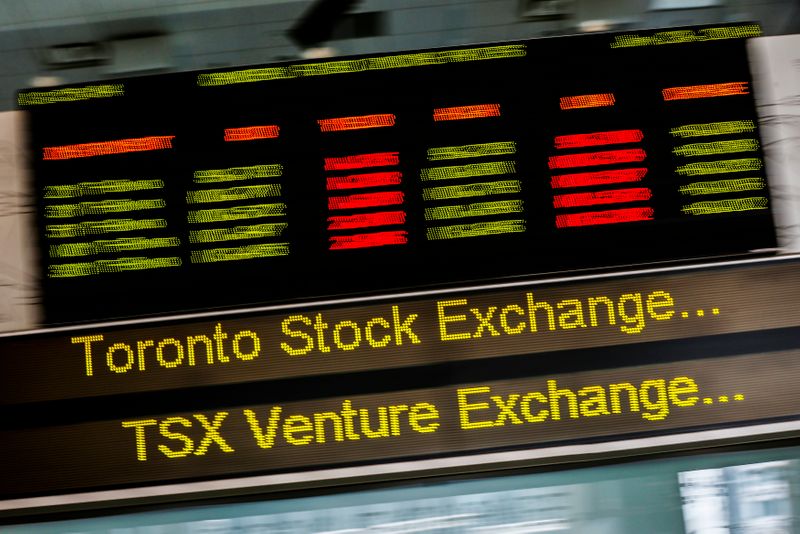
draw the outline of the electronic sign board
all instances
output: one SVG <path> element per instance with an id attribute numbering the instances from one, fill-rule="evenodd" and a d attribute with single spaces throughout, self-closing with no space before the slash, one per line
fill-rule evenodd
<path id="1" fill-rule="evenodd" d="M 494 291 L 460 291 L 422 298 L 386 298 L 366 304 L 290 308 L 261 313 L 121 326 L 84 327 L 20 336 L 0 336 L 0 407 L 43 402 L 224 385 L 239 385 L 291 378 L 337 377 L 349 373 L 474 361 L 487 366 L 506 357 L 523 356 L 534 363 L 536 373 L 555 369 L 559 363 L 552 356 L 562 351 L 617 347 L 689 338 L 800 327 L 796 306 L 800 299 L 800 265 L 794 260 L 732 268 L 701 270 L 635 277 L 614 277 L 577 283 L 530 285 Z M 570 362 L 567 369 L 605 366 L 584 358 Z"/>
<path id="2" fill-rule="evenodd" d="M 289 305 L 255 313 L 120 325 L 77 326 L 0 337 L 0 444 L 1 498 L 259 474 L 605 440 L 799 419 L 795 384 L 800 368 L 800 320 L 795 312 L 800 292 L 800 258 L 745 261 L 724 266 L 675 268 L 666 272 L 617 273 L 575 282 L 528 283 L 504 288 L 442 291 L 422 297 L 400 296 L 336 305 Z"/>
<path id="3" fill-rule="evenodd" d="M 375 292 L 679 259 L 746 254 L 776 246 L 744 41 L 761 33 L 755 24 L 739 24 L 620 34 L 601 34 L 143 77 L 19 93 L 18 101 L 29 117 L 46 322 L 57 323 Z"/>

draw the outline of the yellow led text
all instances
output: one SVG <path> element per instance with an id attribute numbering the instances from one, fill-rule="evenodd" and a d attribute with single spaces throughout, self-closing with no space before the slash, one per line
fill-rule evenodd
<path id="1" fill-rule="evenodd" d="M 315 413 L 308 415 L 284 415 L 282 406 L 273 406 L 267 413 L 259 414 L 246 408 L 243 412 L 254 439 L 260 448 L 269 449 L 275 446 L 279 438 L 289 445 L 300 446 L 312 444 L 322 444 L 332 441 L 341 442 L 359 440 L 363 437 L 367 439 L 375 439 L 402 436 L 404 429 L 423 434 L 435 432 L 439 427 L 439 412 L 432 403 L 421 402 L 410 405 L 402 404 L 375 407 L 373 412 L 366 408 L 354 408 L 350 400 L 343 400 L 340 411 L 331 411 Z"/>
<path id="2" fill-rule="evenodd" d="M 606 296 L 598 296 L 585 299 L 566 299 L 553 303 L 535 300 L 533 293 L 526 293 L 525 302 L 511 303 L 504 306 L 471 307 L 467 298 L 437 301 L 439 333 L 442 341 L 462 340 L 482 337 L 536 333 L 541 330 L 557 331 L 618 324 L 621 331 L 627 334 L 638 334 L 644 330 L 649 319 L 660 321 L 671 319 L 675 313 L 673 297 L 667 292 L 658 290 L 645 295 L 639 292 L 623 294 L 616 299 Z"/>
<path id="3" fill-rule="evenodd" d="M 568 388 L 559 388 L 556 380 L 547 380 L 546 390 L 514 393 L 506 395 L 493 395 L 490 386 L 482 386 L 458 389 L 457 394 L 460 428 L 466 430 L 543 422 L 547 420 L 557 421 L 568 418 L 575 419 L 582 417 L 605 416 L 626 412 L 640 413 L 642 418 L 651 421 L 665 420 L 670 412 L 670 407 L 692 407 L 699 401 L 697 385 L 693 378 L 682 376 L 670 380 L 660 379 L 644 380 L 638 385 L 625 382 L 607 385 L 589 385 L 574 391 Z"/>
<path id="4" fill-rule="evenodd" d="M 418 314 L 401 315 L 399 307 L 395 305 L 392 309 L 391 317 L 372 317 L 361 325 L 351 320 L 344 320 L 331 325 L 325 321 L 321 312 L 312 317 L 300 314 L 290 316 L 281 323 L 282 334 L 293 339 L 281 342 L 281 349 L 291 356 L 303 356 L 314 350 L 328 354 L 333 348 L 343 351 L 351 351 L 361 347 L 382 348 L 393 344 L 401 347 L 405 341 L 414 344 L 422 343 L 419 337 L 413 330 L 413 323 L 418 318 Z"/>
<path id="5" fill-rule="evenodd" d="M 199 456 L 205 456 L 214 446 L 224 453 L 230 453 L 235 451 L 220 434 L 220 429 L 229 412 L 218 412 L 211 418 L 201 414 L 192 414 L 193 420 L 183 417 L 169 417 L 160 421 L 153 419 L 126 421 L 121 422 L 122 428 L 134 428 L 135 445 L 137 460 L 142 461 L 148 461 L 147 451 L 152 448 L 152 436 L 150 441 L 151 447 L 148 448 L 148 427 L 155 427 L 149 432 L 157 431 L 160 437 L 170 440 L 167 444 L 161 443 L 157 445 L 156 450 L 168 458 L 182 458 L 190 455 Z M 205 434 L 201 439 L 193 438 L 198 428 Z"/>
<path id="6" fill-rule="evenodd" d="M 411 433 L 429 434 L 437 431 L 440 426 L 438 409 L 433 404 L 426 402 L 365 407 L 354 407 L 351 400 L 343 400 L 340 410 L 306 414 L 286 414 L 282 406 L 276 405 L 261 413 L 247 408 L 232 415 L 227 412 L 217 412 L 212 417 L 201 414 L 168 417 L 162 420 L 146 419 L 122 421 L 121 426 L 127 429 L 133 429 L 134 449 L 138 461 L 149 461 L 156 452 L 169 459 L 176 459 L 211 454 L 236 452 L 221 431 L 223 423 L 236 417 L 249 431 L 247 439 L 251 438 L 254 445 L 262 449 L 270 449 L 281 444 L 296 446 L 316 444 L 397 437 Z"/>
<path id="7" fill-rule="evenodd" d="M 112 373 L 122 374 L 132 370 L 145 371 L 149 362 L 164 368 L 175 368 L 185 365 L 194 366 L 204 358 L 209 365 L 217 363 L 229 363 L 232 356 L 243 361 L 252 361 L 260 355 L 261 343 L 257 334 L 249 330 L 243 330 L 231 336 L 223 330 L 222 324 L 218 323 L 215 327 L 213 333 L 187 336 L 184 340 L 173 338 L 137 340 L 134 344 L 119 342 L 111 344 L 104 343 L 104 335 L 79 336 L 71 338 L 72 344 L 83 346 L 86 376 L 93 376 L 98 361 L 105 363 L 105 367 Z"/>

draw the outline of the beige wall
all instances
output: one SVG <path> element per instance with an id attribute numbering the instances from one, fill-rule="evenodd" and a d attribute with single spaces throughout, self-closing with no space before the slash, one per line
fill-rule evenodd
<path id="1" fill-rule="evenodd" d="M 0 331 L 8 331 L 33 328 L 38 322 L 38 293 L 35 262 L 35 234 L 33 230 L 33 204 L 34 200 L 31 181 L 26 170 L 23 142 L 23 116 L 21 112 L 2 112 L 0 116 Z"/>

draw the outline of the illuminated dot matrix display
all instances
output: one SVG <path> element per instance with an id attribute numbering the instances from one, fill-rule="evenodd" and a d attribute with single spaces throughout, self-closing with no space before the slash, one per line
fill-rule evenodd
<path id="1" fill-rule="evenodd" d="M 412 289 L 626 265 L 743 254 L 776 247 L 766 174 L 745 44 L 761 30 L 754 24 L 720 24 L 698 27 L 603 34 L 227 68 L 20 91 L 16 101 L 28 115 L 36 188 L 36 207 L 46 321 L 65 322 Z M 91 293 L 115 298 L 86 298 Z"/>

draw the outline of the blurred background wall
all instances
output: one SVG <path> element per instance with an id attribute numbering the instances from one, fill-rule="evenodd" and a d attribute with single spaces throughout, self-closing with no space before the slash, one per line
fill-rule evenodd
<path id="1" fill-rule="evenodd" d="M 273 0 L 0 0 L 0 111 L 14 109 L 14 93 L 18 88 L 70 83 L 141 74 L 253 64 L 306 57 L 355 54 L 600 31 L 750 20 L 761 22 L 766 36 L 800 32 L 800 3 L 795 0 L 341 0 L 331 1 Z M 302 27 L 301 39 L 291 37 L 290 30 Z"/>

